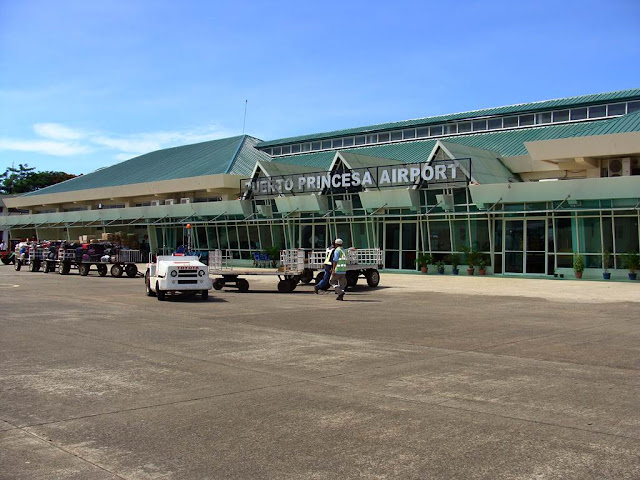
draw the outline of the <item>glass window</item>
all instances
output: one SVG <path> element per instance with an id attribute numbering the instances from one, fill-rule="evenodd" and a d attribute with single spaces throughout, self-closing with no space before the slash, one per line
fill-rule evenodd
<path id="1" fill-rule="evenodd" d="M 377 143 L 377 134 L 369 134 L 371 135 L 367 135 L 367 142 L 365 142 L 369 144 L 376 143 Z"/>
<path id="2" fill-rule="evenodd" d="M 311 143 L 304 143 L 302 146 L 302 150 L 303 152 L 307 152 L 311 150 Z"/>
<path id="3" fill-rule="evenodd" d="M 554 123 L 561 122 L 565 122 L 569 120 L 569 110 L 560 110 L 562 111 L 557 111 L 553 112 L 553 121 Z"/>
<path id="4" fill-rule="evenodd" d="M 300 144 L 296 144 L 291 146 L 291 152 L 294 153 L 299 153 L 301 149 L 301 145 Z"/>
<path id="5" fill-rule="evenodd" d="M 332 148 L 331 147 L 331 140 L 326 140 L 322 141 L 322 148 L 323 150 Z"/>
<path id="6" fill-rule="evenodd" d="M 226 227 L 227 226 L 222 226 L 218 228 L 219 240 L 220 248 L 223 249 L 229 249 L 228 231 Z"/>
<path id="7" fill-rule="evenodd" d="M 571 223 L 571 218 L 560 218 L 556 220 L 556 226 L 555 230 L 556 236 L 556 252 L 564 252 L 573 253 L 573 239 Z"/>
<path id="8" fill-rule="evenodd" d="M 270 229 L 269 225 L 265 224 L 259 224 L 259 230 L 260 240 L 259 240 L 261 248 L 264 249 L 267 247 L 272 246 L 272 242 Z"/>
<path id="9" fill-rule="evenodd" d="M 406 139 L 412 139 L 416 137 L 416 130 L 414 129 L 407 129 L 403 130 L 403 138 Z"/>
<path id="10" fill-rule="evenodd" d="M 582 120 L 587 118 L 587 108 L 585 107 L 586 108 L 581 108 L 571 109 L 571 111 L 570 116 L 571 120 Z"/>
<path id="11" fill-rule="evenodd" d="M 269 155 L 272 155 L 272 150 L 271 148 L 267 148 L 263 150 L 265 151 L 264 152 Z"/>
<path id="12" fill-rule="evenodd" d="M 366 142 L 366 137 L 364 136 L 359 136 L 355 137 L 355 144 L 358 145 L 364 145 Z"/>
<path id="13" fill-rule="evenodd" d="M 501 129 L 502 127 L 502 118 L 496 118 L 492 119 L 488 119 L 488 129 L 490 130 Z"/>
<path id="14" fill-rule="evenodd" d="M 291 146 L 283 146 L 282 149 L 282 154 L 285 155 L 290 154 L 291 152 Z"/>
<path id="15" fill-rule="evenodd" d="M 348 137 L 343 139 L 343 146 L 345 147 L 352 146 L 354 143 L 354 137 Z"/>
<path id="16" fill-rule="evenodd" d="M 458 131 L 458 125 L 456 124 L 449 124 L 445 126 L 445 130 L 447 134 L 456 134 Z"/>
<path id="17" fill-rule="evenodd" d="M 280 224 L 273 224 L 272 227 L 273 242 L 273 246 L 277 246 L 282 249 L 286 248 L 286 244 L 285 239 L 283 226 Z"/>
<path id="18" fill-rule="evenodd" d="M 453 251 L 459 251 L 464 248 L 469 246 L 468 224 L 467 220 L 453 220 L 451 224 L 453 235 Z"/>
<path id="19" fill-rule="evenodd" d="M 542 112 L 544 113 L 540 113 L 536 114 L 536 124 L 547 124 L 551 123 L 552 119 L 552 112 Z"/>
<path id="20" fill-rule="evenodd" d="M 311 143 L 311 150 L 313 151 L 320 150 L 321 146 L 321 142 L 317 141 Z"/>
<path id="21" fill-rule="evenodd" d="M 280 155 L 281 153 L 281 147 L 275 147 L 271 150 L 273 151 L 273 155 Z"/>
<path id="22" fill-rule="evenodd" d="M 490 251 L 489 229 L 488 220 L 478 220 L 476 221 L 471 221 L 471 232 L 472 248 L 479 251 L 484 252 Z"/>
<path id="23" fill-rule="evenodd" d="M 349 247 L 353 246 L 351 236 L 350 224 L 346 224 L 338 223 L 337 226 L 337 233 L 338 237 L 342 239 L 344 243 L 344 247 Z"/>
<path id="24" fill-rule="evenodd" d="M 378 134 L 378 138 L 379 142 L 388 142 L 390 139 L 390 134 L 387 132 L 382 133 Z"/>
<path id="25" fill-rule="evenodd" d="M 367 231 L 366 224 L 361 222 L 352 224 L 353 236 L 353 246 L 359 248 L 368 248 Z"/>
<path id="26" fill-rule="evenodd" d="M 615 104 L 611 104 L 607 106 L 608 114 L 608 116 L 620 115 L 624 115 L 626 112 L 626 104 L 624 103 L 619 103 Z"/>
<path id="27" fill-rule="evenodd" d="M 614 217 L 614 218 L 616 253 L 620 254 L 624 253 L 639 252 L 638 234 L 638 216 L 635 217 Z"/>
<path id="28" fill-rule="evenodd" d="M 534 124 L 534 114 L 529 114 L 525 115 L 521 115 L 519 118 L 519 125 L 522 126 L 529 126 Z"/>
<path id="29" fill-rule="evenodd" d="M 627 113 L 630 113 L 635 112 L 640 110 L 640 101 L 631 101 L 633 102 L 628 102 L 627 107 Z"/>
<path id="30" fill-rule="evenodd" d="M 591 118 L 598 118 L 606 116 L 606 108 L 605 104 L 600 106 L 595 106 L 589 107 L 588 114 L 590 119 Z"/>
<path id="31" fill-rule="evenodd" d="M 506 117 L 504 118 L 503 119 L 503 128 L 510 128 L 517 127 L 518 125 L 518 117 Z"/>
<path id="32" fill-rule="evenodd" d="M 471 122 L 463 122 L 458 124 L 458 133 L 463 133 L 470 132 L 471 130 Z"/>
<path id="33" fill-rule="evenodd" d="M 209 249 L 215 250 L 220 248 L 218 241 L 216 229 L 215 227 L 208 227 L 207 230 L 208 241 L 209 245 Z"/>
<path id="34" fill-rule="evenodd" d="M 472 125 L 473 131 L 482 131 L 487 130 L 487 121 L 485 120 L 477 120 L 472 122 Z"/>
<path id="35" fill-rule="evenodd" d="M 254 225 L 255 226 L 248 226 L 249 240 L 249 248 L 258 251 L 261 249 L 260 238 L 259 239 L 258 227 Z"/>
<path id="36" fill-rule="evenodd" d="M 429 221 L 429 230 L 431 242 L 431 247 L 432 251 L 442 251 L 446 252 L 451 251 L 450 233 L 448 221 Z"/>
<path id="37" fill-rule="evenodd" d="M 437 125 L 439 126 L 434 126 L 430 127 L 430 136 L 439 136 L 443 134 L 443 126 L 441 125 Z"/>
<path id="38" fill-rule="evenodd" d="M 428 137 L 429 133 L 429 131 L 428 127 L 422 127 L 417 129 L 417 137 L 419 138 L 423 138 Z"/>
<path id="39" fill-rule="evenodd" d="M 402 131 L 395 131 L 391 132 L 391 140 L 393 141 L 402 140 Z"/>
<path id="40" fill-rule="evenodd" d="M 332 142 L 332 147 L 335 148 L 341 148 L 343 145 L 343 139 L 334 139 Z"/>
<path id="41" fill-rule="evenodd" d="M 581 238 L 581 253 L 601 253 L 601 241 L 600 218 L 580 218 L 579 222 Z"/>

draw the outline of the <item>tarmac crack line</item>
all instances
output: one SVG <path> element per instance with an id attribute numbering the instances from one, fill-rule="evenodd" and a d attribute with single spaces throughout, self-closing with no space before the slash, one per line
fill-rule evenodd
<path id="1" fill-rule="evenodd" d="M 109 474 L 119 479 L 124 480 L 128 479 L 96 463 L 89 460 L 78 454 L 76 454 L 68 450 L 54 442 L 50 440 L 43 438 L 37 434 L 26 429 L 29 427 L 24 427 L 16 426 L 9 422 L 5 422 L 15 427 L 8 431 L 12 431 L 19 430 L 42 443 L 50 446 L 84 462 Z"/>

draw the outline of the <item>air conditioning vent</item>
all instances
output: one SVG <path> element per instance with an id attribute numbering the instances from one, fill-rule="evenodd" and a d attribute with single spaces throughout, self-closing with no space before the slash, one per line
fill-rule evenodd
<path id="1" fill-rule="evenodd" d="M 150 202 L 150 206 L 159 206 L 160 204 L 160 200 L 153 200 Z"/>
<path id="2" fill-rule="evenodd" d="M 165 199 L 164 202 L 165 205 L 173 205 L 175 203 L 175 199 Z"/>
<path id="3" fill-rule="evenodd" d="M 621 159 L 609 159 L 608 165 L 607 176 L 610 177 L 631 176 L 632 172 L 632 164 L 630 158 L 623 158 Z"/>
<path id="4" fill-rule="evenodd" d="M 180 204 L 189 204 L 193 202 L 193 199 L 191 198 L 185 197 L 180 199 Z"/>

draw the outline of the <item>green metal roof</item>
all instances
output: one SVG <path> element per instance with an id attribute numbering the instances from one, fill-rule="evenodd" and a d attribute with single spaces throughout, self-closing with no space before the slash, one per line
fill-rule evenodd
<path id="1" fill-rule="evenodd" d="M 259 142 L 257 146 L 259 148 L 277 145 L 282 145 L 306 141 L 323 139 L 395 129 L 427 125 L 449 121 L 498 115 L 512 114 L 537 111 L 542 111 L 560 108 L 589 105 L 614 101 L 623 101 L 631 99 L 640 98 L 640 88 L 604 93 L 579 96 L 512 105 L 471 111 L 395 122 L 379 124 L 362 127 L 339 130 Z"/>
<path id="2" fill-rule="evenodd" d="M 503 157 L 529 155 L 524 142 L 529 142 L 565 138 L 633 132 L 640 132 L 640 112 L 635 112 L 618 118 L 561 125 L 552 125 L 522 129 L 443 137 L 437 139 L 449 144 L 453 143 L 495 152 Z M 400 161 L 404 163 L 414 163 L 426 161 L 436 143 L 436 139 L 428 139 L 339 150 L 345 152 Z M 272 159 L 272 163 L 285 163 L 309 166 L 323 170 L 328 169 L 335 155 L 335 151 L 325 151 L 316 153 L 289 156 Z"/>
<path id="3" fill-rule="evenodd" d="M 229 174 L 250 175 L 257 160 L 268 161 L 271 157 L 254 148 L 259 139 L 244 135 L 155 151 L 34 192 L 26 195 L 48 194 L 159 181 L 216 174 Z"/>

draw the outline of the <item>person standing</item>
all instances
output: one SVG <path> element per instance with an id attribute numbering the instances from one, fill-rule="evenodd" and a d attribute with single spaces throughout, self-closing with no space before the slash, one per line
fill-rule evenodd
<path id="1" fill-rule="evenodd" d="M 327 249 L 327 253 L 326 258 L 324 262 L 324 274 L 322 279 L 314 288 L 314 293 L 318 294 L 320 290 L 328 290 L 330 280 L 334 253 L 336 247 L 335 243 L 331 243 L 333 244 Z"/>
<path id="2" fill-rule="evenodd" d="M 0 251 L 4 251 L 5 249 L 5 245 L 4 241 L 0 241 Z"/>
<path id="3" fill-rule="evenodd" d="M 347 285 L 346 275 L 347 269 L 347 256 L 345 251 L 342 247 L 343 243 L 343 239 L 337 238 L 334 242 L 336 247 L 333 255 L 332 270 L 331 269 L 332 278 L 335 282 L 335 289 L 337 296 L 336 300 L 343 301 L 346 287 Z"/>

